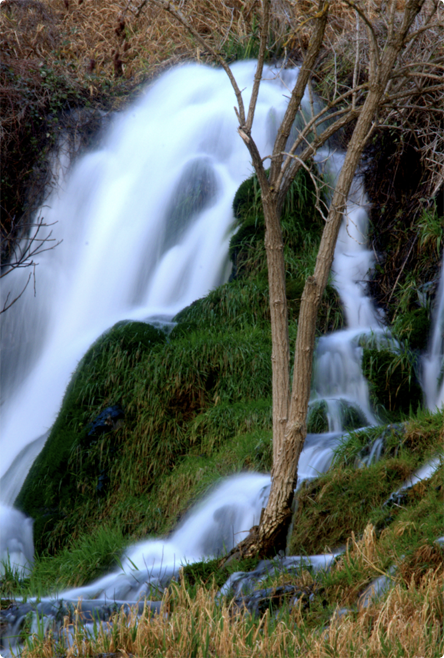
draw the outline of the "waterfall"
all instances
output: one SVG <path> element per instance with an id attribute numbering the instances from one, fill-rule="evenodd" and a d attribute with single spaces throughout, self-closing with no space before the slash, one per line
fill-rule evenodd
<path id="1" fill-rule="evenodd" d="M 363 424 L 376 425 L 376 419 L 371 411 L 368 386 L 361 369 L 362 350 L 359 340 L 364 334 L 381 333 L 381 319 L 366 291 L 366 282 L 374 264 L 374 256 L 367 246 L 368 217 L 367 210 L 369 204 L 358 172 L 355 177 L 348 198 L 344 220 L 339 232 L 332 266 L 333 282 L 340 296 L 347 322 L 347 328 L 322 337 L 318 342 L 313 391 L 310 406 L 323 399 L 327 406 L 327 416 L 330 431 L 341 431 L 344 425 L 343 421 L 345 410 L 349 407 L 355 408 L 363 420 Z M 345 157 L 341 152 L 330 153 L 327 149 L 322 149 L 317 155 L 317 161 L 323 163 L 324 175 L 334 187 Z"/>
<path id="2" fill-rule="evenodd" d="M 80 158 L 65 178 L 60 172 L 60 184 L 40 212 L 61 244 L 38 259 L 36 295 L 30 288 L 3 317 L 1 358 L 5 360 L 0 473 L 2 477 L 1 502 L 11 506 L 53 423 L 72 372 L 92 342 L 115 322 L 124 319 L 169 321 L 178 311 L 228 278 L 228 243 L 233 221 L 231 202 L 240 183 L 253 172 L 246 149 L 237 132 L 233 92 L 224 72 L 199 65 L 187 65 L 167 72 L 124 112 L 113 118 L 110 132 L 100 149 Z M 341 438 L 343 404 L 356 407 L 363 415 L 363 425 L 376 423 L 370 407 L 367 384 L 361 372 L 359 336 L 380 330 L 380 320 L 366 292 L 365 279 L 374 259 L 366 246 L 367 202 L 358 176 L 350 193 L 345 220 L 339 235 L 333 267 L 334 280 L 345 308 L 348 328 L 319 340 L 312 404 L 324 400 L 328 407 L 329 433 L 308 436 L 299 464 L 300 481 L 313 478 L 330 466 L 333 449 Z M 63 597 L 105 597 L 133 600 L 164 583 L 184 560 L 196 560 L 230 548 L 257 522 L 268 495 L 270 479 L 267 475 L 243 474 L 222 483 L 167 540 L 144 541 L 128 551 L 121 568 L 90 585 L 63 593 Z M 276 129 L 276 117 L 282 117 L 297 70 L 276 72 L 267 68 L 260 91 L 253 132 L 260 153 L 264 156 L 271 152 Z M 191 175 L 204 182 L 205 196 L 183 224 L 176 226 L 172 209 Z M 11 517 L 10 545 L 17 549 L 19 565 L 30 564 L 28 538 L 19 533 L 20 517 Z M 256 63 L 243 61 L 232 67 L 247 104 Z M 320 155 L 333 182 L 338 176 L 344 155 L 326 149 Z M 26 272 L 16 270 L 6 278 L 6 291 L 21 291 Z M 0 514 L 11 514 L 7 507 L 0 506 Z"/>
<path id="3" fill-rule="evenodd" d="M 0 501 L 11 505 L 38 450 L 27 449 L 40 437 L 45 435 L 54 421 L 72 372 L 92 342 L 115 322 L 124 319 L 172 318 L 177 312 L 228 278 L 228 242 L 233 219 L 231 202 L 240 183 L 252 173 L 248 153 L 238 135 L 233 105 L 235 98 L 225 72 L 189 64 L 166 73 L 127 110 L 113 119 L 110 133 L 100 149 L 81 158 L 39 212 L 57 240 L 64 240 L 57 248 L 40 255 L 36 276 L 36 295 L 30 285 L 21 299 L 2 317 L 2 426 L 0 478 L 12 468 L 15 477 L 3 479 Z M 285 108 L 287 87 L 297 72 L 285 72 L 282 78 L 269 70 L 263 83 L 256 112 L 254 135 L 262 154 L 271 151 L 273 136 L 269 119 L 270 107 L 281 115 Z M 176 227 L 172 215 L 175 198 L 181 195 L 191 172 L 205 182 L 206 197 L 185 226 Z M 232 67 L 247 100 L 256 63 L 244 61 Z M 28 272 L 17 269 L 5 278 L 4 294 L 21 290 Z"/>
<path id="4" fill-rule="evenodd" d="M 444 260 L 443 260 L 439 285 L 437 290 L 432 329 L 428 350 L 423 359 L 423 385 L 427 407 L 433 411 L 444 406 Z"/>

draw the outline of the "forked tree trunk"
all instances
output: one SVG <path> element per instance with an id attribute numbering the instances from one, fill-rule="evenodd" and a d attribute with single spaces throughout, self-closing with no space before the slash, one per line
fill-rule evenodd
<path id="1" fill-rule="evenodd" d="M 320 300 L 326 286 L 334 255 L 336 241 L 345 210 L 347 197 L 380 103 L 398 56 L 404 45 L 409 28 L 423 4 L 423 0 L 411 0 L 406 5 L 402 26 L 396 33 L 393 28 L 376 70 L 371 71 L 370 89 L 350 140 L 331 204 L 321 240 L 313 276 L 308 277 L 304 289 L 300 309 L 295 354 L 294 373 L 290 398 L 288 358 L 288 327 L 285 292 L 285 267 L 281 231 L 276 199 L 268 184 L 262 186 L 262 199 L 266 228 L 266 246 L 270 292 L 270 304 L 272 339 L 273 391 L 273 465 L 271 490 L 266 508 L 262 510 L 259 526 L 254 527 L 247 538 L 234 549 L 231 555 L 244 557 L 272 554 L 284 547 L 287 528 L 291 518 L 291 508 L 296 485 L 298 460 L 306 437 L 306 421 L 310 392 L 316 321 Z"/>

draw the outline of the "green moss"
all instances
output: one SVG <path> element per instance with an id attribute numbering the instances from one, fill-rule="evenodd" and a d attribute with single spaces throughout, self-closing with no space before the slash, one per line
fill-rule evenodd
<path id="1" fill-rule="evenodd" d="M 363 531 L 369 520 L 372 510 L 381 506 L 394 490 L 396 490 L 413 471 L 413 465 L 411 459 L 399 459 L 385 460 L 369 467 L 361 469 L 348 468 L 336 469 L 301 488 L 298 498 L 299 503 L 290 545 L 290 552 L 296 554 L 300 553 L 313 554 L 324 552 L 327 548 L 332 549 L 345 543 L 351 532 L 359 533 Z"/>
<path id="2" fill-rule="evenodd" d="M 393 334 L 412 349 L 421 351 L 426 349 L 427 345 L 427 341 L 430 334 L 431 321 L 429 308 L 418 308 L 401 314 L 397 318 L 393 330 Z"/>
<path id="3" fill-rule="evenodd" d="M 142 502 L 132 507 L 132 514 L 140 512 L 140 526 L 134 536 L 138 537 L 148 534 L 158 536 L 163 533 L 170 531 L 189 509 L 211 491 L 223 478 L 247 471 L 270 471 L 272 451 L 271 430 L 258 430 L 247 433 L 239 432 L 226 439 L 219 448 L 210 454 L 200 451 L 200 446 L 196 445 L 187 455 L 180 459 L 172 469 L 158 478 L 156 485 L 143 497 Z"/>
<path id="4" fill-rule="evenodd" d="M 62 408 L 45 447 L 31 470 L 17 501 L 19 507 L 35 519 L 35 542 L 38 552 L 59 550 L 86 525 L 93 527 L 104 519 L 115 522 L 126 533 L 135 533 L 140 528 L 155 532 L 158 528 L 156 508 L 147 498 L 154 492 L 164 476 L 175 470 L 194 447 L 207 455 L 242 431 L 247 431 L 256 425 L 268 429 L 270 425 L 270 402 L 254 402 L 271 393 L 271 347 L 269 334 L 257 329 L 225 333 L 201 329 L 168 341 L 162 333 L 144 326 L 120 323 L 98 341 L 84 357 L 67 391 Z M 109 433 L 96 437 L 89 436 L 89 423 L 109 404 L 120 404 L 125 410 L 124 422 Z M 249 467 L 237 458 L 220 471 L 225 474 Z M 263 449 L 261 459 L 251 462 L 251 468 L 270 463 Z M 176 508 L 168 518 L 171 528 L 180 510 Z"/>
<path id="5" fill-rule="evenodd" d="M 213 586 L 222 587 L 230 575 L 239 571 L 251 571 L 255 569 L 259 562 L 259 558 L 248 558 L 240 560 L 234 560 L 221 569 L 220 564 L 220 559 L 216 559 L 197 562 L 184 566 L 182 570 L 182 577 L 187 586 L 196 586 L 203 585 L 209 587 Z"/>
<path id="6" fill-rule="evenodd" d="M 180 326 L 184 324 L 188 327 L 205 326 L 211 328 L 218 328 L 224 325 L 238 329 L 259 325 L 263 326 L 265 330 L 269 330 L 269 311 L 268 284 L 266 278 L 256 278 L 248 281 L 236 280 L 221 286 L 211 292 L 204 298 L 196 301 L 181 311 L 173 320 L 180 324 L 173 330 L 175 335 L 183 331 Z"/>
<path id="7" fill-rule="evenodd" d="M 34 538 L 37 551 L 41 551 L 48 547 L 48 536 L 55 524 L 68 517 L 83 497 L 87 503 L 100 505 L 98 494 L 99 479 L 109 471 L 116 455 L 119 429 L 94 442 L 88 437 L 89 425 L 101 410 L 110 404 L 125 404 L 119 385 L 129 378 L 132 368 L 142 355 L 165 342 L 165 335 L 156 328 L 140 322 L 120 322 L 96 341 L 81 360 L 66 391 L 60 412 L 43 449 L 32 466 L 15 503 L 21 509 L 34 519 Z M 79 462 L 78 468 L 73 469 L 73 454 Z"/>
<path id="8" fill-rule="evenodd" d="M 362 364 L 363 372 L 369 382 L 371 395 L 373 402 L 376 407 L 382 406 L 386 411 L 391 412 L 394 418 L 399 418 L 401 414 L 408 415 L 411 409 L 416 410 L 422 402 L 422 391 L 416 377 L 414 369 L 415 361 L 408 351 L 393 351 L 386 349 L 376 349 L 364 348 Z"/>
<path id="9" fill-rule="evenodd" d="M 283 205 L 281 216 L 282 233 L 287 267 L 287 275 L 291 277 L 305 278 L 308 253 L 316 253 L 324 223 L 316 209 L 316 195 L 311 177 L 305 170 L 301 170 L 292 184 Z M 235 276 L 246 278 L 257 275 L 267 270 L 264 242 L 265 228 L 260 189 L 256 176 L 252 176 L 241 184 L 235 196 L 233 204 L 236 231 L 231 239 L 229 251 L 234 267 Z"/>

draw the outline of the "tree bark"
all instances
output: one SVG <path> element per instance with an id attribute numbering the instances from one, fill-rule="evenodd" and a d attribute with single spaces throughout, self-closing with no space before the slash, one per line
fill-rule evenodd
<path id="1" fill-rule="evenodd" d="M 272 346 L 272 390 L 273 412 L 273 479 L 275 475 L 274 469 L 279 463 L 283 447 L 285 428 L 287 423 L 290 386 L 290 376 L 289 367 L 290 363 L 287 303 L 285 281 L 284 247 L 280 222 L 273 193 L 270 191 L 262 197 L 266 228 L 265 239 L 265 245 L 267 257 Z"/>
<path id="2" fill-rule="evenodd" d="M 299 316 L 295 353 L 294 372 L 289 409 L 285 373 L 273 381 L 273 460 L 272 485 L 266 508 L 262 510 L 259 526 L 255 526 L 248 537 L 233 550 L 233 554 L 244 557 L 272 554 L 283 548 L 286 531 L 291 519 L 291 508 L 297 480 L 297 466 L 306 436 L 306 419 L 310 394 L 316 322 L 320 300 L 326 286 L 333 259 L 336 242 L 346 205 L 347 197 L 380 104 L 397 58 L 405 43 L 406 36 L 415 17 L 423 5 L 423 0 L 411 0 L 406 5 L 402 25 L 398 31 L 392 30 L 377 67 L 373 65 L 370 83 L 370 89 L 352 135 L 337 183 L 322 236 L 313 276 L 308 277 L 304 289 Z M 275 254 L 282 253 L 275 224 L 279 219 L 272 195 L 267 195 L 262 199 L 267 230 L 266 241 L 270 289 L 270 309 L 272 316 L 273 355 L 285 370 L 286 356 L 277 352 L 288 336 L 288 323 L 283 327 L 282 311 L 287 305 L 281 300 L 282 290 L 285 294 L 285 268 Z M 288 409 L 288 420 L 284 412 L 286 404 Z"/>

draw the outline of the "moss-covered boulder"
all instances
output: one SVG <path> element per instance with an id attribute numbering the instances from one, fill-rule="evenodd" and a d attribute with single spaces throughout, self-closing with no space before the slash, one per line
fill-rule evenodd
<path id="1" fill-rule="evenodd" d="M 189 323 L 198 326 L 218 327 L 223 322 L 237 328 L 260 325 L 269 327 L 268 273 L 264 242 L 265 228 L 260 189 L 256 176 L 252 176 L 241 184 L 234 198 L 235 232 L 230 241 L 229 253 L 233 266 L 233 270 L 230 282 L 209 293 L 205 298 L 198 300 L 178 314 L 174 319 L 179 323 L 178 331 L 182 331 L 180 324 Z M 306 276 L 312 273 L 324 222 L 316 208 L 316 196 L 311 176 L 302 169 L 291 186 L 282 208 L 281 221 L 285 253 L 287 298 L 290 322 L 297 320 Z M 328 285 L 321 300 L 317 324 L 318 333 L 322 334 L 342 327 L 345 322 L 338 294 L 332 286 Z"/>
<path id="2" fill-rule="evenodd" d="M 14 505 L 34 519 L 34 536 L 36 548 L 41 551 L 47 547 L 46 537 L 52 530 L 56 522 L 68 516 L 86 493 L 98 499 L 109 481 L 109 472 L 117 451 L 117 435 L 121 425 L 110 411 L 109 432 L 102 432 L 99 439 L 91 424 L 100 411 L 110 403 L 123 405 L 122 395 L 117 386 L 113 389 L 112 398 L 108 397 L 109 385 L 118 370 L 128 371 L 134 359 L 165 342 L 165 334 L 148 323 L 124 321 L 115 325 L 94 343 L 80 362 L 66 391 L 60 412 L 43 449 L 32 466 Z M 73 474 L 72 461 L 74 453 L 78 455 L 82 466 Z M 123 419 L 123 411 L 117 415 L 119 419 Z M 118 359 L 121 363 L 116 367 Z"/>
<path id="3" fill-rule="evenodd" d="M 339 413 L 341 420 L 341 425 L 345 433 L 363 427 L 369 423 L 362 410 L 356 405 L 351 405 L 349 401 L 344 399 L 339 399 L 335 401 L 336 406 L 335 413 Z M 324 400 L 316 400 L 311 403 L 308 411 L 307 426 L 308 433 L 324 433 L 330 431 L 328 418 L 329 412 L 328 403 Z"/>
<path id="4" fill-rule="evenodd" d="M 415 373 L 415 356 L 410 352 L 403 350 L 392 350 L 385 348 L 364 348 L 362 363 L 363 372 L 369 383 L 371 399 L 376 409 L 383 413 L 387 411 L 393 420 L 409 414 L 410 410 L 416 411 L 422 402 L 422 391 Z"/>

